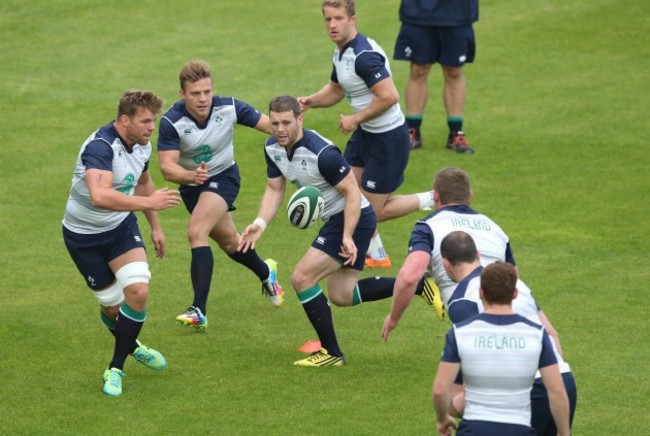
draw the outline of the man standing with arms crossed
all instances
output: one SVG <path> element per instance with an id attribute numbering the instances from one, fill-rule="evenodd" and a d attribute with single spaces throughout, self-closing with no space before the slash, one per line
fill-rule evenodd
<path id="1" fill-rule="evenodd" d="M 406 215 L 419 209 L 429 208 L 433 205 L 432 192 L 404 195 L 391 195 L 403 183 L 410 152 L 407 126 L 399 104 L 399 94 L 392 79 L 387 56 L 381 47 L 373 40 L 357 32 L 355 0 L 323 0 L 322 10 L 329 38 L 337 45 L 333 55 L 333 67 L 329 82 L 319 91 L 311 95 L 297 98 L 303 111 L 310 108 L 331 107 L 347 97 L 354 111 L 353 115 L 340 115 L 339 126 L 342 133 L 353 133 L 345 149 L 345 158 L 352 166 L 353 173 L 361 188 L 363 194 L 371 203 L 380 222 Z M 366 265 L 370 267 L 392 267 L 390 259 L 386 253 L 378 231 L 371 240 Z"/>

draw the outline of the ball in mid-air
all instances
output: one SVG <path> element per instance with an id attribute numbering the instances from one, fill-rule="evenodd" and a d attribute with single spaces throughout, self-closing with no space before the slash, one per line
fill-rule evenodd
<path id="1" fill-rule="evenodd" d="M 313 186 L 303 186 L 292 195 L 287 205 L 287 212 L 290 223 L 295 227 L 301 229 L 305 229 L 309 227 L 319 219 L 323 211 L 324 205 L 324 200 L 319 189 Z"/>

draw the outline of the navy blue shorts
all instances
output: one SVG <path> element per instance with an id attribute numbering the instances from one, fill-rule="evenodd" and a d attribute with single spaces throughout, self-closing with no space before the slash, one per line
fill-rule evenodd
<path id="1" fill-rule="evenodd" d="M 551 412 L 547 392 L 540 377 L 535 380 L 531 393 L 531 424 L 535 429 L 538 436 L 556 436 L 557 430 Z M 572 424 L 577 404 L 577 389 L 574 377 L 571 372 L 564 372 L 562 376 L 569 401 L 570 419 L 570 424 Z"/>
<path id="2" fill-rule="evenodd" d="M 332 216 L 320 230 L 318 235 L 311 245 L 313 247 L 324 252 L 342 264 L 348 259 L 338 255 L 341 250 L 344 221 L 344 211 Z M 371 206 L 367 206 L 361 210 L 361 215 L 358 223 L 353 235 L 353 239 L 357 249 L 357 258 L 354 264 L 344 266 L 344 268 L 351 268 L 362 271 L 365 263 L 365 255 L 376 228 L 376 216 Z"/>
<path id="3" fill-rule="evenodd" d="M 120 225 L 114 229 L 106 232 L 95 234 L 81 234 L 73 232 L 64 227 L 62 228 L 64 241 L 69 253 L 77 268 L 86 281 L 88 287 L 94 290 L 101 290 L 112 284 L 115 280 L 115 276 L 109 267 L 108 263 L 117 257 L 135 248 L 145 248 L 135 215 L 131 212 Z"/>
<path id="4" fill-rule="evenodd" d="M 367 192 L 377 194 L 385 194 L 394 192 L 404 181 L 404 173 L 408 163 L 410 152 L 410 144 L 408 134 L 408 127 L 406 123 L 401 126 L 385 133 L 369 133 L 360 128 L 355 130 L 347 144 L 344 156 L 352 167 L 364 167 L 361 186 Z"/>
<path id="5" fill-rule="evenodd" d="M 200 194 L 207 191 L 215 193 L 224 199 L 228 206 L 228 210 L 232 211 L 236 210 L 234 203 L 240 189 L 240 177 L 238 165 L 239 164 L 235 163 L 227 169 L 220 173 L 211 177 L 202 185 L 192 186 L 185 185 L 180 187 L 179 191 L 187 210 L 192 213 L 198 202 Z"/>
<path id="6" fill-rule="evenodd" d="M 511 436 L 536 436 L 535 431 L 532 427 L 523 425 L 473 420 L 462 420 L 456 433 L 457 436 L 484 436 L 488 435 Z"/>
<path id="7" fill-rule="evenodd" d="M 422 26 L 402 23 L 396 42 L 394 56 L 394 60 L 404 60 L 421 65 L 438 63 L 445 66 L 456 67 L 462 66 L 466 63 L 472 63 L 475 57 L 476 47 L 473 26 L 446 27 Z"/>

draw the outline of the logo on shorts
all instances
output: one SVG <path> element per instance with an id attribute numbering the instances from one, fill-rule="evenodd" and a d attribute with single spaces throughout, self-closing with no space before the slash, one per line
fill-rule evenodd
<path id="1" fill-rule="evenodd" d="M 370 189 L 376 189 L 376 182 L 374 181 L 368 180 L 366 183 L 366 187 Z"/>
<path id="2" fill-rule="evenodd" d="M 382 77 L 382 76 L 381 72 L 379 72 L 374 75 L 375 79 L 378 79 Z"/>
<path id="3" fill-rule="evenodd" d="M 412 50 L 408 45 L 404 50 L 404 55 L 408 58 L 410 58 L 412 55 Z"/>
<path id="4" fill-rule="evenodd" d="M 459 56 L 459 62 L 461 63 L 465 63 L 466 59 L 467 59 L 466 55 L 463 55 Z"/>
<path id="5" fill-rule="evenodd" d="M 345 165 L 344 167 L 343 165 L 339 170 L 340 173 L 343 173 L 346 169 Z"/>
<path id="6" fill-rule="evenodd" d="M 142 241 L 141 237 L 137 235 L 134 235 L 134 240 L 137 242 L 141 243 Z"/>
<path id="7" fill-rule="evenodd" d="M 96 286 L 95 281 L 95 280 L 92 276 L 88 276 L 87 279 L 88 282 L 90 286 L 94 287 Z"/>
<path id="8" fill-rule="evenodd" d="M 316 243 L 317 243 L 321 245 L 325 245 L 326 239 L 324 237 L 320 236 L 318 238 L 317 236 Z"/>
<path id="9" fill-rule="evenodd" d="M 214 181 L 212 181 L 211 183 L 210 181 L 209 188 L 217 190 L 219 185 L 218 182 Z"/>

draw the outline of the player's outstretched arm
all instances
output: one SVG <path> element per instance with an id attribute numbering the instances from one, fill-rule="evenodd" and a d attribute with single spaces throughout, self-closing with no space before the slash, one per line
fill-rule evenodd
<path id="1" fill-rule="evenodd" d="M 240 236 L 237 250 L 245 253 L 250 249 L 254 249 L 257 241 L 261 236 L 266 227 L 276 215 L 281 205 L 285 195 L 286 181 L 283 176 L 278 178 L 267 179 L 267 186 L 261 202 L 260 208 L 256 218 L 253 223 L 247 226 Z"/>
<path id="2" fill-rule="evenodd" d="M 382 337 L 386 342 L 391 331 L 396 328 L 404 312 L 407 308 L 416 291 L 417 284 L 424 275 L 431 258 L 430 254 L 423 251 L 414 251 L 408 255 L 404 263 L 397 276 L 393 293 L 393 299 L 390 313 L 386 316 L 382 330 Z"/>

